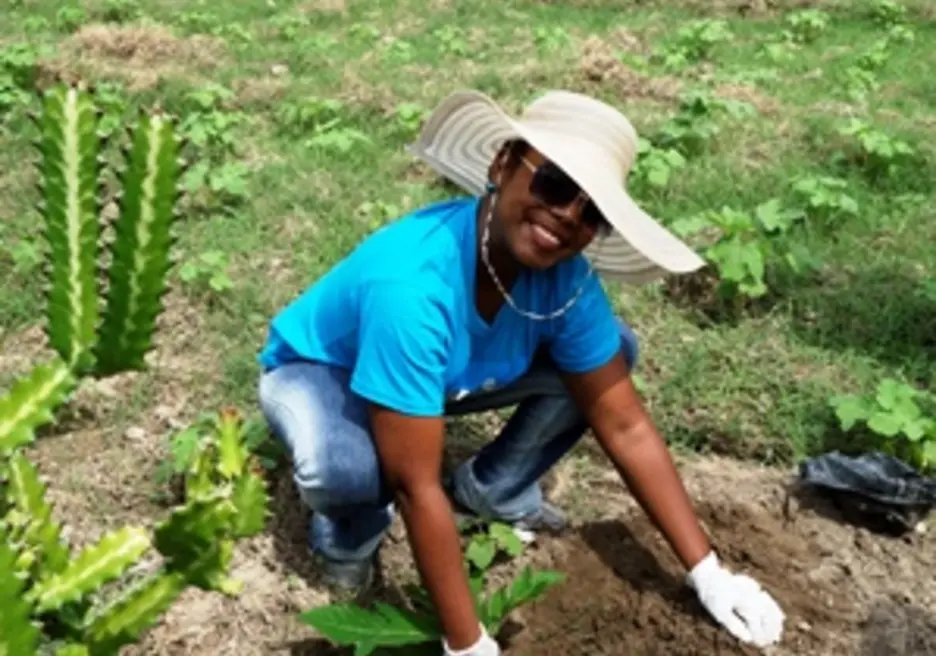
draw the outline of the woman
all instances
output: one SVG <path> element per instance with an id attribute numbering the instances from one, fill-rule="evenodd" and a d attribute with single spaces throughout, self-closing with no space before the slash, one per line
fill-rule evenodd
<path id="1" fill-rule="evenodd" d="M 419 571 L 442 622 L 444 653 L 480 656 L 500 654 L 499 646 L 478 622 L 465 574 L 453 508 L 508 522 L 523 531 L 558 530 L 565 526 L 561 512 L 543 500 L 538 481 L 590 427 L 613 464 L 687 569 L 687 581 L 716 620 L 743 641 L 765 646 L 779 640 L 785 615 L 753 579 L 724 570 L 702 530 L 667 449 L 642 406 L 628 375 L 637 358 L 637 342 L 630 329 L 613 315 L 611 305 L 592 268 L 632 284 L 698 269 L 703 263 L 695 253 L 637 207 L 623 186 L 635 157 L 637 135 L 626 118 L 609 105 L 579 94 L 553 91 L 533 102 L 518 121 L 508 116 L 489 98 L 477 92 L 454 93 L 431 114 L 412 152 L 473 195 L 427 206 L 374 233 L 274 318 L 260 359 L 264 369 L 259 391 L 264 414 L 291 454 L 300 497 L 313 510 L 308 541 L 329 582 L 356 589 L 371 582 L 375 554 L 397 508 L 401 512 Z M 500 435 L 456 471 L 449 486 L 440 479 L 445 416 L 519 404 Z"/>

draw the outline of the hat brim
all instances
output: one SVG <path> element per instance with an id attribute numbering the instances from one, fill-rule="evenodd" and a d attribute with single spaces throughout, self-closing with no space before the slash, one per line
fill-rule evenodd
<path id="1" fill-rule="evenodd" d="M 511 139 L 522 139 L 564 170 L 592 199 L 614 229 L 607 237 L 597 239 L 584 251 L 595 269 L 607 277 L 631 284 L 643 284 L 667 275 L 688 273 L 704 267 L 705 262 L 698 254 L 646 212 L 631 198 L 623 184 L 610 169 L 597 168 L 571 149 L 566 140 L 558 139 L 552 134 L 515 120 L 502 110 L 495 101 L 481 92 L 470 90 L 452 93 L 429 115 L 417 141 L 406 149 L 440 174 L 472 194 L 479 195 L 484 193 L 492 160 L 503 143 Z"/>

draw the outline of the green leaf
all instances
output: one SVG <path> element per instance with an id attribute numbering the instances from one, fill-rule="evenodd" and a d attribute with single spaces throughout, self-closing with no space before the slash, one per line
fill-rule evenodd
<path id="1" fill-rule="evenodd" d="M 839 420 L 842 430 L 847 431 L 851 430 L 858 421 L 866 420 L 869 416 L 869 412 L 862 398 L 858 396 L 843 396 L 833 398 L 832 402 L 835 407 L 835 411 L 836 415 Z"/>
<path id="2" fill-rule="evenodd" d="M 477 568 L 481 570 L 487 569 L 493 561 L 496 554 L 496 546 L 495 542 L 486 536 L 480 536 L 473 539 L 469 544 L 465 553 L 465 557 Z"/>
<path id="3" fill-rule="evenodd" d="M 516 557 L 520 555 L 524 549 L 524 544 L 511 527 L 503 523 L 497 522 L 491 525 L 490 529 L 490 533 L 498 545 L 512 557 Z"/>
<path id="4" fill-rule="evenodd" d="M 299 618 L 302 622 L 314 628 L 331 641 L 339 645 L 385 646 L 389 647 L 418 644 L 441 639 L 442 633 L 437 620 L 430 615 L 420 615 L 379 602 L 374 605 L 374 610 L 367 610 L 352 604 L 333 604 L 311 609 L 301 614 Z"/>
<path id="5" fill-rule="evenodd" d="M 122 646 L 136 642 L 142 632 L 152 626 L 180 595 L 185 588 L 185 577 L 179 573 L 157 572 L 126 591 L 109 606 L 99 609 L 89 620 L 86 632 L 88 637 L 89 651 L 92 656 L 110 656 L 117 653 Z"/>
<path id="6" fill-rule="evenodd" d="M 883 436 L 894 437 L 900 433 L 902 426 L 902 421 L 900 417 L 890 413 L 880 412 L 875 412 L 868 420 L 868 427 L 876 433 Z"/>
<path id="7" fill-rule="evenodd" d="M 559 584 L 565 579 L 565 575 L 557 572 L 549 571 L 535 571 L 527 565 L 513 582 L 496 590 L 482 605 L 481 612 L 484 621 L 489 631 L 496 633 L 507 616 L 517 608 L 535 600 L 544 594 L 549 588 Z"/>
<path id="8" fill-rule="evenodd" d="M 97 590 L 104 584 L 119 577 L 129 567 L 137 562 L 150 546 L 150 537 L 144 529 L 136 527 L 126 527 L 106 535 L 96 544 L 87 547 L 63 570 L 39 581 L 31 592 L 31 598 L 35 599 L 40 612 L 59 608 L 66 603 L 79 600 L 86 594 Z"/>
<path id="9" fill-rule="evenodd" d="M 39 571 L 44 575 L 62 572 L 68 564 L 70 559 L 69 551 L 61 539 L 61 528 L 52 516 L 52 508 L 45 498 L 46 488 L 39 479 L 38 471 L 22 453 L 17 452 L 11 457 L 7 468 L 8 486 L 6 492 L 7 500 L 30 521 L 21 539 L 24 544 L 38 551 Z"/>
<path id="10" fill-rule="evenodd" d="M 115 236 L 112 248 L 113 257 L 108 272 L 108 295 L 96 353 L 98 373 L 108 374 L 130 369 L 144 369 L 144 357 L 150 348 L 156 319 L 161 310 L 161 300 L 165 291 L 172 244 L 171 227 L 174 221 L 180 174 L 179 143 L 172 122 L 158 114 L 142 114 L 132 142 L 122 180 L 123 185 L 120 214 L 115 224 Z"/>
<path id="11" fill-rule="evenodd" d="M 91 352 L 98 320 L 98 298 L 97 267 L 100 230 L 98 197 L 100 140 L 98 136 L 98 118 L 91 97 L 86 91 L 60 84 L 47 91 L 43 99 L 43 111 L 37 122 L 41 134 L 37 143 L 42 156 L 40 171 L 43 202 L 41 206 L 44 222 L 44 236 L 49 248 L 49 285 L 47 295 L 47 333 L 51 347 L 80 374 L 89 369 L 93 362 Z"/>
<path id="12" fill-rule="evenodd" d="M 932 469 L 936 469 L 936 438 L 923 443 L 922 452 L 923 467 Z"/>
<path id="13" fill-rule="evenodd" d="M 56 357 L 49 363 L 36 366 L 27 377 L 15 382 L 7 396 L 0 399 L 0 455 L 11 452 L 15 449 L 29 444 L 35 440 L 35 429 L 54 420 L 54 411 L 62 404 L 77 382 L 70 369 L 60 358 Z"/>
<path id="14" fill-rule="evenodd" d="M 888 410 L 893 409 L 900 400 L 908 396 L 908 391 L 912 396 L 912 392 L 907 387 L 907 386 L 894 379 L 886 378 L 879 383 L 877 391 L 876 400 L 881 407 Z"/>
<path id="15" fill-rule="evenodd" d="M 268 505 L 269 499 L 266 488 L 266 481 L 260 476 L 252 473 L 244 475 L 235 482 L 231 500 L 236 509 L 236 516 L 233 530 L 236 537 L 247 537 L 255 535 L 264 529 L 268 515 Z"/>
<path id="16" fill-rule="evenodd" d="M 2 609 L 2 621 L 0 621 L 0 654 L 7 656 L 34 656 L 37 652 L 40 636 L 38 628 L 32 623 L 32 609 L 29 603 L 25 600 L 23 592 L 23 583 L 16 573 L 15 563 L 17 556 L 5 531 L 0 526 L 0 609 Z"/>
<path id="17" fill-rule="evenodd" d="M 79 644 L 69 644 L 58 648 L 55 653 L 55 656 L 91 656 L 87 646 Z"/>

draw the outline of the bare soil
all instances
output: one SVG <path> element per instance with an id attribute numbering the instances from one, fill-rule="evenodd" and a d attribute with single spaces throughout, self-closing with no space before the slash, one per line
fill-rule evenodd
<path id="1" fill-rule="evenodd" d="M 931 532 L 900 538 L 882 536 L 843 522 L 823 500 L 801 495 L 788 499 L 789 472 L 764 469 L 727 460 L 706 458 L 681 463 L 681 469 L 705 526 L 728 566 L 756 577 L 777 599 L 788 616 L 782 644 L 765 651 L 773 655 L 925 656 L 936 653 L 936 543 Z M 686 656 L 762 653 L 741 644 L 714 623 L 684 584 L 680 568 L 660 536 L 609 468 L 571 459 L 560 466 L 547 483 L 550 497 L 580 517 L 568 536 L 541 539 L 522 559 L 495 569 L 492 584 L 498 584 L 526 563 L 567 573 L 567 579 L 538 602 L 518 611 L 501 636 L 507 656 L 591 655 L 610 654 Z M 278 654 L 328 656 L 352 653 L 332 647 L 295 619 L 301 610 L 330 600 L 309 569 L 304 546 L 304 514 L 297 501 L 287 472 L 275 484 L 274 516 L 269 533 L 239 548 L 234 574 L 247 585 L 240 600 L 190 590 L 131 654 Z M 416 577 L 402 528 L 397 521 L 382 555 L 382 577 L 375 596 L 390 601 L 400 600 L 400 586 Z"/>

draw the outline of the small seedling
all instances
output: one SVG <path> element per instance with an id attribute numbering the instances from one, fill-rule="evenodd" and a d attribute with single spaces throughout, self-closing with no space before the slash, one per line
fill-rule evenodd
<path id="1" fill-rule="evenodd" d="M 332 604 L 312 609 L 300 615 L 301 621 L 313 627 L 334 643 L 343 646 L 353 646 L 355 656 L 368 656 L 379 648 L 405 647 L 440 641 L 443 635 L 440 623 L 435 615 L 427 592 L 419 586 L 409 586 L 406 591 L 412 610 L 378 602 L 369 610 L 353 604 Z M 510 527 L 495 523 L 471 539 L 465 555 L 465 565 L 480 620 L 491 635 L 497 635 L 507 617 L 517 608 L 535 600 L 564 579 L 562 574 L 549 571 L 536 571 L 529 567 L 524 568 L 513 581 L 485 596 L 484 591 L 486 572 L 500 549 L 509 555 L 519 555 L 523 546 Z"/>

